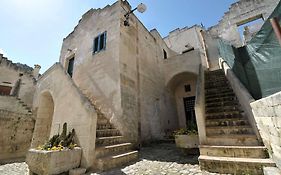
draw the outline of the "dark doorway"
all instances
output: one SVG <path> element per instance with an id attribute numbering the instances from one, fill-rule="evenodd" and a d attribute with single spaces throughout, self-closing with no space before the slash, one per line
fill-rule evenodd
<path id="1" fill-rule="evenodd" d="M 10 95 L 10 94 L 12 87 L 0 85 L 0 95 Z"/>
<path id="2" fill-rule="evenodd" d="M 197 124 L 196 123 L 196 117 L 194 108 L 195 104 L 195 96 L 191 96 L 193 97 L 187 97 L 183 98 L 185 110 L 186 120 L 186 124 L 187 128 L 193 129 L 196 128 Z"/>
<path id="3" fill-rule="evenodd" d="M 68 66 L 68 70 L 67 71 L 71 78 L 73 74 L 74 64 L 74 58 L 71 58 L 69 61 Z"/>

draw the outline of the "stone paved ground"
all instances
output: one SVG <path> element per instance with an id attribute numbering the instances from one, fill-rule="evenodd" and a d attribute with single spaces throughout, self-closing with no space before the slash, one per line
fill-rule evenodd
<path id="1" fill-rule="evenodd" d="M 210 173 L 201 171 L 197 160 L 198 156 L 184 156 L 180 150 L 176 149 L 175 144 L 157 144 L 142 148 L 140 155 L 140 160 L 127 166 L 102 173 L 88 173 L 88 175 L 217 175 L 214 173 Z M 28 171 L 26 163 L 11 163 L 13 164 L 0 165 L 0 175 L 28 175 Z"/>
<path id="2" fill-rule="evenodd" d="M 215 173 L 211 173 L 200 170 L 198 163 L 198 155 L 190 156 L 186 156 L 182 154 L 182 152 L 175 147 L 175 144 L 159 144 L 155 145 L 150 145 L 152 146 L 142 148 L 140 155 L 140 160 L 135 163 L 122 168 L 113 170 L 111 171 L 98 174 L 99 173 L 89 173 L 89 175 L 216 175 Z"/>
<path id="3" fill-rule="evenodd" d="M 25 163 L 12 163 L 10 164 L 0 165 L 0 175 L 28 175 L 29 171 L 28 172 L 27 164 Z"/>

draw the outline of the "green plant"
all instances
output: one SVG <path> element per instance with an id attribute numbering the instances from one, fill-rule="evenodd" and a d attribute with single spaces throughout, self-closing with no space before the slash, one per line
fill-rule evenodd
<path id="1" fill-rule="evenodd" d="M 181 128 L 175 131 L 174 130 L 174 135 L 196 135 L 198 134 L 197 125 L 195 124 L 191 125 L 187 125 L 189 126 L 186 128 Z"/>
<path id="2" fill-rule="evenodd" d="M 75 130 L 73 128 L 72 130 L 67 136 L 66 132 L 67 134 L 67 123 L 64 123 L 63 126 L 63 130 L 61 134 L 57 134 L 55 135 L 48 141 L 43 145 L 38 147 L 37 149 L 42 150 L 62 150 L 68 148 L 68 149 L 72 149 L 78 145 L 74 143 Z"/>

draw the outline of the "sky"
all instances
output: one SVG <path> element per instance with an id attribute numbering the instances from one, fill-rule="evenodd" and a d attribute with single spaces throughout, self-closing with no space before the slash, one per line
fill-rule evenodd
<path id="1" fill-rule="evenodd" d="M 113 4 L 116 0 L 0 0 L 0 52 L 6 57 L 14 62 L 19 62 L 33 67 L 35 63 L 42 66 L 40 73 L 44 73 L 50 66 L 59 61 L 60 51 L 63 39 L 74 29 L 82 15 L 91 8 L 102 8 L 108 4 Z M 231 4 L 238 0 L 128 0 L 132 7 L 136 7 L 140 3 L 144 3 L 147 7 L 147 11 L 141 14 L 136 11 L 135 13 L 145 26 L 149 30 L 156 28 L 163 37 L 167 36 L 169 32 L 175 29 L 202 23 L 207 28 L 218 23 Z"/>

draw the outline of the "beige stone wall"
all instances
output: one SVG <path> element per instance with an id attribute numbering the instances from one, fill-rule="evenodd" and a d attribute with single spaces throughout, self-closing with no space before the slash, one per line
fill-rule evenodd
<path id="1" fill-rule="evenodd" d="M 178 28 L 170 32 L 169 35 L 164 38 L 164 40 L 169 48 L 170 48 L 179 54 L 193 47 L 194 49 L 198 49 L 201 51 L 203 51 L 203 45 L 202 40 L 200 34 L 200 30 L 203 30 L 202 27 L 198 26 L 199 25 L 195 25 L 191 27 L 187 27 L 180 29 Z"/>
<path id="2" fill-rule="evenodd" d="M 74 128 L 76 132 L 76 141 L 83 151 L 81 165 L 86 168 L 92 166 L 94 158 L 96 127 L 97 116 L 93 107 L 87 98 L 81 94 L 80 90 L 76 86 L 68 75 L 64 71 L 62 67 L 58 62 L 49 69 L 49 70 L 45 72 L 39 80 L 38 83 L 34 99 L 34 110 L 38 111 L 36 121 L 32 144 L 33 148 L 43 143 L 55 134 L 62 131 L 63 123 L 67 122 L 69 131 Z"/>
<path id="3" fill-rule="evenodd" d="M 243 44 L 242 43 L 238 29 L 237 25 L 238 26 L 243 24 L 249 22 L 257 17 L 262 17 L 263 19 L 267 19 L 273 11 L 274 9 L 277 5 L 279 1 L 280 0 L 240 0 L 240 1 L 233 3 L 218 24 L 208 29 L 213 36 L 218 36 L 228 41 L 229 41 L 236 46 L 240 46 Z"/>
<path id="4" fill-rule="evenodd" d="M 120 19 L 120 3 L 119 1 L 114 4 L 101 9 L 92 9 L 83 15 L 79 23 L 75 28 L 73 32 L 68 35 L 64 40 L 61 51 L 60 62 L 67 71 L 67 65 L 68 59 L 74 56 L 75 58 L 74 67 L 73 80 L 80 90 L 89 97 L 97 101 L 98 106 L 108 119 L 112 121 L 117 128 L 122 130 L 122 126 L 118 124 L 119 119 L 122 118 L 120 81 L 119 55 L 119 45 L 120 31 L 119 27 L 121 22 Z M 93 55 L 93 46 L 94 38 L 105 31 L 107 32 L 106 49 Z"/>
<path id="5" fill-rule="evenodd" d="M 182 73 L 187 72 L 185 73 L 190 73 L 198 75 L 199 71 L 199 66 L 201 63 L 201 56 L 200 51 L 196 50 L 183 54 L 174 56 L 169 59 L 165 60 L 163 65 L 163 69 L 165 78 L 165 84 L 166 86 L 170 86 L 170 81 L 176 76 Z"/>
<path id="6" fill-rule="evenodd" d="M 130 26 L 124 26 L 121 22 L 120 60 L 121 82 L 121 94 L 123 117 L 120 121 L 127 129 L 124 134 L 135 140 L 136 142 L 139 137 L 144 142 L 154 140 L 163 139 L 164 136 L 173 130 L 177 128 L 178 122 L 177 123 L 176 109 L 173 94 L 168 92 L 165 86 L 165 81 L 163 72 L 164 54 L 164 49 L 166 52 L 168 57 L 175 55 L 175 52 L 171 51 L 166 45 L 159 34 L 155 29 L 149 32 L 137 18 L 132 14 L 130 17 Z M 121 13 L 126 14 L 125 10 Z M 126 9 L 125 4 L 124 7 Z"/>
<path id="7" fill-rule="evenodd" d="M 281 168 L 281 115 L 280 117 L 281 109 L 281 93 L 279 92 L 277 93 L 272 95 L 268 97 L 264 98 L 261 99 L 251 103 L 252 110 L 258 127 L 260 133 L 264 143 L 273 159 L 276 163 L 279 168 Z"/>
<path id="8" fill-rule="evenodd" d="M 0 109 L 0 134 L 1 132 L 0 141 L 0 164 L 3 163 L 24 160 L 26 153 L 30 146 L 35 121 L 31 115 L 12 112 L 6 110 Z"/>
<path id="9" fill-rule="evenodd" d="M 0 96 L 0 109 L 5 110 L 12 112 L 18 113 L 27 114 L 29 113 L 28 108 L 23 105 L 23 103 L 15 97 L 11 96 Z"/>
<path id="10" fill-rule="evenodd" d="M 183 98 L 188 97 L 196 96 L 196 86 L 197 76 L 193 74 L 183 74 L 182 81 L 180 82 L 175 90 L 175 94 L 177 107 L 177 111 L 179 120 L 179 127 L 181 128 L 185 128 L 186 126 L 186 116 L 185 111 Z M 190 92 L 186 92 L 184 87 L 185 85 L 189 85 L 191 86 L 191 90 Z"/>
<path id="11" fill-rule="evenodd" d="M 3 58 L 1 54 L 0 57 L 0 85 L 3 85 L 13 87 L 19 78 L 19 74 L 22 73 L 23 75 L 21 78 L 21 83 L 19 92 L 18 97 L 26 104 L 30 107 L 32 106 L 33 96 L 35 89 L 35 82 L 32 73 L 32 68 L 29 69 L 31 70 L 27 70 L 18 66 L 17 65 L 6 58 Z"/>

